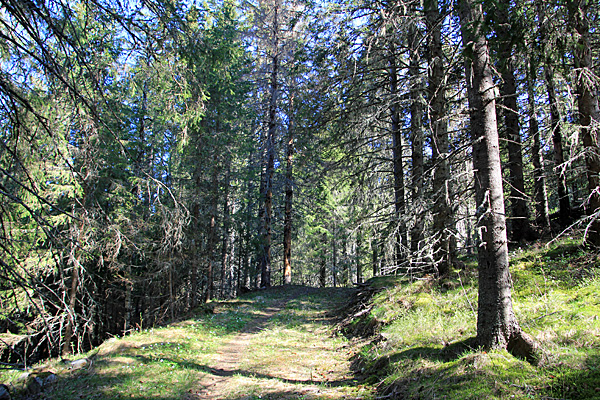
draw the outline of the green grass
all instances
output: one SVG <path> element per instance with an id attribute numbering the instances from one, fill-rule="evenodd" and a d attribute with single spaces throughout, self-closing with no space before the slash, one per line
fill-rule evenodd
<path id="1" fill-rule="evenodd" d="M 80 355 L 76 358 L 90 357 L 93 361 L 92 367 L 70 372 L 60 360 L 51 360 L 34 368 L 34 374 L 42 376 L 51 372 L 59 375 L 59 380 L 53 387 L 42 394 L 44 399 L 194 399 L 214 381 L 221 381 L 217 398 L 230 399 L 333 399 L 365 397 L 370 391 L 356 385 L 348 366 L 347 354 L 340 361 L 340 352 L 349 344 L 345 337 L 333 335 L 333 327 L 326 313 L 348 297 L 346 290 L 334 289 L 327 291 L 301 287 L 287 287 L 252 293 L 235 300 L 216 303 L 216 314 L 200 313 L 189 319 L 163 327 L 148 330 L 109 340 L 89 353 Z M 18 390 L 23 384 L 17 380 L 21 372 L 0 371 L 0 381 Z M 225 375 L 214 368 L 219 359 L 222 366 Z M 237 363 L 228 364 L 228 352 Z"/>
<path id="2" fill-rule="evenodd" d="M 56 372 L 60 381 L 42 395 L 47 399 L 191 399 L 188 394 L 198 392 L 198 382 L 208 378 L 220 379 L 212 367 L 216 356 L 243 331 L 251 335 L 241 347 L 243 354 L 221 392 L 223 399 L 313 399 L 374 398 L 372 387 L 377 387 L 381 398 L 451 399 L 600 399 L 600 261 L 598 254 L 587 251 L 575 240 L 564 240 L 549 247 L 539 246 L 511 252 L 511 269 L 515 313 L 523 329 L 538 341 L 545 355 L 543 362 L 536 366 L 502 351 L 482 351 L 469 346 L 476 334 L 477 270 L 474 259 L 465 260 L 465 266 L 442 283 L 429 279 L 410 282 L 394 277 L 379 277 L 368 282 L 377 291 L 371 300 L 369 312 L 351 322 L 354 327 L 366 324 L 375 329 L 373 340 L 358 351 L 356 345 L 338 333 L 331 324 L 330 312 L 350 295 L 344 288 L 320 290 L 300 287 L 278 288 L 252 293 L 235 300 L 216 303 L 216 314 L 200 313 L 184 321 L 110 340 L 88 354 L 93 360 L 92 368 L 69 372 L 57 359 L 36 367 L 40 373 Z M 2 371 L 0 377 L 1 382 L 18 386 L 19 372 Z M 344 365 L 351 357 L 354 361 L 355 375 Z"/>
<path id="3" fill-rule="evenodd" d="M 361 351 L 362 367 L 372 383 L 379 383 L 382 394 L 400 398 L 495 399 L 600 399 L 600 280 L 598 255 L 587 252 L 576 241 L 567 240 L 547 248 L 543 247 L 515 251 L 511 258 L 511 272 L 513 280 L 513 300 L 516 315 L 523 329 L 539 342 L 546 356 L 545 361 L 538 366 L 534 366 L 503 351 L 485 352 L 468 347 L 476 333 L 476 309 L 477 301 L 476 266 L 472 263 L 456 273 L 443 286 L 432 280 L 418 281 L 411 283 L 388 277 L 371 281 L 373 286 L 383 289 L 373 297 L 373 308 L 365 320 L 376 319 L 379 323 L 378 337 L 382 339 Z"/>
<path id="4" fill-rule="evenodd" d="M 144 398 L 179 399 L 192 388 L 199 374 L 208 370 L 207 363 L 214 352 L 221 344 L 245 326 L 259 310 L 251 300 L 241 300 L 222 303 L 218 314 L 200 316 L 162 328 L 150 329 L 120 338 L 111 339 L 88 354 L 77 356 L 81 358 L 87 356 L 93 359 L 92 368 L 79 371 L 69 371 L 57 360 L 51 360 L 43 365 L 36 366 L 37 370 L 56 372 L 61 378 L 59 384 L 46 394 L 47 398 L 58 399 L 91 398 L 116 399 L 140 399 Z M 18 387 L 17 377 L 22 373 L 14 372 L 2 372 L 1 378 L 4 383 Z"/>

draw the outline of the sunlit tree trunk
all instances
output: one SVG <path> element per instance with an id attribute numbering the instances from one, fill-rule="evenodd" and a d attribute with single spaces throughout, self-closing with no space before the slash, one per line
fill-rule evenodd
<path id="1" fill-rule="evenodd" d="M 462 38 L 465 45 L 465 62 L 469 103 L 470 123 L 473 145 L 473 162 L 475 173 L 476 213 L 481 240 L 478 250 L 479 289 L 477 323 L 477 340 L 479 345 L 485 348 L 506 348 L 515 354 L 529 358 L 533 356 L 534 342 L 522 332 L 514 313 L 512 304 L 507 241 L 498 132 L 497 127 L 495 100 L 497 96 L 493 75 L 487 39 L 482 29 L 484 18 L 481 4 L 473 0 L 461 0 L 458 5 Z"/>
<path id="2" fill-rule="evenodd" d="M 533 240 L 536 236 L 530 224 L 525 187 L 523 168 L 522 143 L 520 130 L 519 109 L 517 103 L 517 89 L 513 56 L 513 39 L 514 33 L 508 17 L 509 7 L 506 3 L 504 4 L 490 7 L 495 19 L 496 40 L 498 44 L 498 68 L 502 78 L 500 88 L 500 92 L 504 109 L 503 113 L 505 130 L 504 135 L 508 152 L 508 161 L 510 193 L 511 227 L 510 239 L 517 243 L 525 240 Z"/>
<path id="3" fill-rule="evenodd" d="M 587 226 L 586 233 L 587 243 L 596 246 L 600 246 L 600 218 L 596 213 L 600 211 L 600 150 L 598 144 L 598 132 L 600 128 L 600 108 L 598 98 L 598 77 L 594 74 L 589 21 L 589 9 L 592 2 L 588 0 L 567 0 L 570 22 L 577 38 L 574 54 L 575 68 L 575 80 L 577 88 L 577 101 L 579 117 L 580 137 L 584 147 L 588 188 L 588 196 L 585 206 L 587 214 L 593 218 Z"/>
<path id="4" fill-rule="evenodd" d="M 532 161 L 534 168 L 533 174 L 534 176 L 534 194 L 536 214 L 535 220 L 538 227 L 544 231 L 549 232 L 551 228 L 550 223 L 544 164 L 541 139 L 537 117 L 537 112 L 534 89 L 535 85 L 534 77 L 535 75 L 535 64 L 530 62 L 527 71 L 527 89 L 529 109 L 529 136 L 533 141 L 531 153 L 532 153 Z"/>
<path id="5" fill-rule="evenodd" d="M 323 234 L 321 238 L 320 263 L 319 261 L 319 283 L 320 287 L 326 287 L 327 272 L 326 269 L 326 257 L 327 239 L 326 234 Z"/>
<path id="6" fill-rule="evenodd" d="M 372 271 L 373 277 L 375 277 L 379 275 L 379 267 L 378 252 L 377 241 L 373 238 L 372 237 L 370 243 L 372 255 Z"/>

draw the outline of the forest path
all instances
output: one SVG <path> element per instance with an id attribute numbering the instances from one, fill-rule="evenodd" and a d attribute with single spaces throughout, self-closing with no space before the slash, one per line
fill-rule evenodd
<path id="1" fill-rule="evenodd" d="M 353 289 L 330 288 L 318 289 L 299 286 L 286 286 L 250 293 L 231 300 L 211 302 L 183 320 L 159 327 L 140 328 L 131 334 L 108 340 L 87 354 L 90 360 L 83 369 L 70 369 L 59 359 L 49 360 L 31 370 L 43 378 L 49 373 L 57 375 L 56 382 L 44 389 L 42 398 L 49 400 L 97 399 L 104 400 L 180 400 L 333 399 L 373 399 L 373 390 L 356 379 L 351 369 L 351 361 L 360 345 L 335 332 L 335 311 L 349 299 Z M 20 370 L 3 376 L 2 382 L 20 387 Z M 13 399 L 30 399 L 29 393 L 24 395 Z"/>
<path id="2" fill-rule="evenodd" d="M 335 336 L 332 331 L 332 311 L 350 295 L 348 289 L 329 289 L 323 290 L 299 286 L 273 288 L 250 295 L 248 303 L 240 306 L 254 316 L 239 333 L 235 334 L 216 349 L 196 385 L 185 397 L 189 400 L 243 399 L 361 399 L 370 397 L 370 391 L 356 381 L 350 369 L 350 359 L 355 352 L 352 344 L 342 337 Z"/>

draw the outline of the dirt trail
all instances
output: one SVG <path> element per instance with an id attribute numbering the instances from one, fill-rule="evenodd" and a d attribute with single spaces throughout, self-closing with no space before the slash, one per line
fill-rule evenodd
<path id="1" fill-rule="evenodd" d="M 270 300 L 267 294 L 257 297 L 257 301 L 265 301 L 265 307 L 260 310 L 260 314 L 240 332 L 218 349 L 198 383 L 197 388 L 188 395 L 187 400 L 243 399 L 357 399 L 369 398 L 367 391 L 354 380 L 350 367 L 350 358 L 354 353 L 352 346 L 345 339 L 332 336 L 328 312 L 336 300 L 313 289 L 296 287 L 287 290 L 284 297 Z M 305 298 L 316 293 L 312 301 Z"/>

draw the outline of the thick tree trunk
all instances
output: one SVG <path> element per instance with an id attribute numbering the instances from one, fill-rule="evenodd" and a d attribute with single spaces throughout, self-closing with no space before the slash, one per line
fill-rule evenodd
<path id="1" fill-rule="evenodd" d="M 500 94 L 503 100 L 504 110 L 503 114 L 505 128 L 504 135 L 508 152 L 508 161 L 510 193 L 511 225 L 511 240 L 518 243 L 527 240 L 533 240 L 537 236 L 530 225 L 528 208 L 526 198 L 523 168 L 522 143 L 520 131 L 519 110 L 517 103 L 517 88 L 515 76 L 513 57 L 513 35 L 508 16 L 508 5 L 493 7 L 493 12 L 496 23 L 499 61 L 498 65 L 502 78 L 502 83 L 500 87 Z"/>
<path id="2" fill-rule="evenodd" d="M 455 258 L 455 247 L 452 234 L 454 223 L 449 190 L 450 173 L 448 157 L 449 153 L 449 142 L 446 118 L 443 54 L 441 35 L 441 29 L 442 21 L 440 17 L 437 0 L 426 0 L 425 5 L 425 12 L 429 44 L 428 59 L 430 72 L 428 86 L 429 117 L 431 128 L 431 138 L 432 156 L 434 165 L 433 190 L 434 195 L 433 204 L 433 228 L 435 240 L 433 248 L 434 258 L 439 276 L 444 277 L 449 274 L 451 265 Z"/>
<path id="3" fill-rule="evenodd" d="M 598 98 L 598 88 L 597 79 L 594 74 L 594 70 L 590 39 L 590 28 L 588 18 L 588 11 L 591 4 L 591 0 L 568 0 L 567 4 L 569 12 L 569 18 L 578 40 L 574 53 L 577 94 L 577 101 L 579 114 L 580 136 L 585 151 L 586 171 L 588 186 L 588 196 L 585 206 L 587 215 L 592 217 L 591 222 L 587 225 L 586 234 L 586 242 L 594 246 L 600 246 L 600 218 L 597 214 L 600 210 L 600 150 L 598 144 L 598 132 L 600 128 L 600 108 Z"/>
<path id="4" fill-rule="evenodd" d="M 389 77 L 391 102 L 390 107 L 392 146 L 394 189 L 394 197 L 395 215 L 397 223 L 395 257 L 396 267 L 403 265 L 406 258 L 406 251 L 408 247 L 408 238 L 406 224 L 404 220 L 406 211 L 403 160 L 403 152 L 402 135 L 400 123 L 400 114 L 398 100 L 399 93 L 398 86 L 398 76 L 395 45 L 392 42 L 388 57 L 389 67 Z"/>
<path id="5" fill-rule="evenodd" d="M 535 345 L 531 339 L 523 333 L 516 319 L 512 305 L 507 240 L 501 167 L 495 103 L 496 93 L 487 39 L 481 29 L 484 20 L 482 6 L 474 0 L 460 0 L 458 7 L 463 41 L 467 48 L 465 53 L 470 55 L 465 58 L 470 117 L 470 123 L 473 145 L 473 161 L 475 173 L 475 185 L 478 227 L 481 237 L 481 243 L 478 247 L 479 291 L 477 326 L 477 340 L 479 345 L 485 348 L 506 348 L 516 354 L 529 359 L 533 358 Z"/>
<path id="6" fill-rule="evenodd" d="M 417 26 L 420 13 L 415 7 L 413 10 L 415 20 L 410 23 L 409 30 L 409 40 L 410 62 L 409 69 L 411 105 L 410 104 L 411 126 L 411 149 L 412 171 L 412 212 L 415 217 L 414 225 L 411 230 L 411 245 L 410 245 L 412 257 L 419 256 L 419 251 L 422 246 L 424 239 L 424 228 L 425 218 L 423 217 L 424 211 L 424 165 L 423 144 L 424 140 L 423 125 L 424 101 L 423 94 L 424 90 L 421 71 L 420 70 L 420 57 L 419 53 L 420 47 L 421 35 Z"/>

